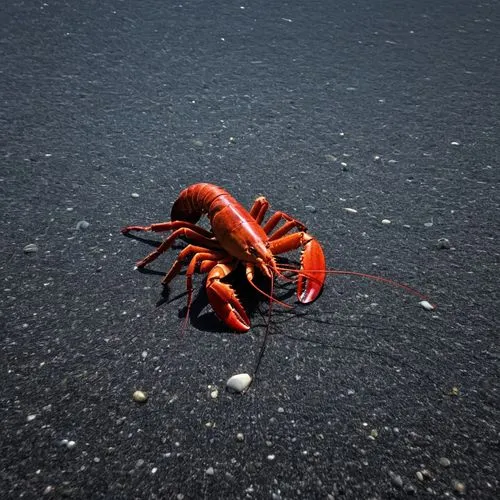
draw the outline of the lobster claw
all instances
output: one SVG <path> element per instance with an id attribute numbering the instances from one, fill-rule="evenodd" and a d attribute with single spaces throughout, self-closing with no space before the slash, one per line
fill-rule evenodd
<path id="1" fill-rule="evenodd" d="M 233 269 L 231 266 L 219 263 L 209 272 L 207 279 L 206 289 L 209 301 L 218 318 L 226 324 L 230 328 L 240 333 L 244 333 L 250 329 L 250 321 L 246 313 L 233 288 L 229 284 L 219 281 L 224 277 L 228 275 Z"/>
<path id="2" fill-rule="evenodd" d="M 304 237 L 305 240 L 303 244 L 304 249 L 301 256 L 301 271 L 298 277 L 297 288 L 297 295 L 300 302 L 307 303 L 314 301 L 319 295 L 323 286 L 326 274 L 324 271 L 326 268 L 326 263 L 323 251 L 321 245 L 311 236 L 306 233 Z"/>

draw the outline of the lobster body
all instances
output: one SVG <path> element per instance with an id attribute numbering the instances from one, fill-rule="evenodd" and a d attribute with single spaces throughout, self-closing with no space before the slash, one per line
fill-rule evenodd
<path id="1" fill-rule="evenodd" d="M 162 281 L 166 285 L 178 274 L 184 262 L 189 259 L 187 270 L 188 309 L 191 303 L 192 289 L 192 276 L 196 271 L 208 273 L 206 288 L 209 300 L 218 317 L 234 330 L 244 332 L 250 328 L 250 322 L 244 309 L 231 286 L 221 281 L 241 263 L 245 265 L 247 279 L 253 284 L 255 269 L 259 269 L 266 277 L 282 276 L 276 265 L 275 255 L 302 247 L 301 264 L 297 279 L 297 291 L 299 300 L 304 303 L 313 301 L 321 291 L 325 277 L 325 258 L 320 244 L 307 233 L 304 225 L 284 212 L 275 212 L 262 227 L 262 223 L 269 206 L 268 201 L 263 197 L 257 198 L 249 212 L 225 190 L 212 184 L 200 183 L 188 187 L 182 191 L 172 207 L 170 222 L 154 224 L 147 226 L 126 226 L 121 231 L 125 234 L 131 231 L 152 231 L 157 232 L 172 231 L 168 238 L 153 252 L 137 263 L 137 267 L 142 268 L 172 246 L 176 238 L 181 237 L 190 243 L 180 254 Z M 211 232 L 195 225 L 204 213 L 209 217 Z M 281 221 L 285 221 L 279 228 L 274 230 Z"/>
<path id="2" fill-rule="evenodd" d="M 258 248 L 267 240 L 267 236 L 263 229 L 243 206 L 225 190 L 211 184 L 199 183 L 191 186 L 182 191 L 171 209 L 171 220 L 181 220 L 196 223 L 204 213 L 208 216 L 214 237 L 228 253 L 239 260 L 257 262 L 253 256 L 246 251 L 249 248 Z M 261 252 L 267 255 L 266 263 L 273 261 L 271 252 L 268 254 L 261 248 Z"/>

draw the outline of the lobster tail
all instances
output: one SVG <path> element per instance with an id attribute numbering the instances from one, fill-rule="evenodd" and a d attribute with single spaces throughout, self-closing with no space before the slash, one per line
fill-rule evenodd
<path id="1" fill-rule="evenodd" d="M 196 224 L 203 214 L 207 213 L 213 200 L 223 194 L 227 194 L 227 192 L 221 188 L 207 183 L 199 183 L 190 186 L 182 191 L 172 207 L 171 216 L 171 221 L 185 221 Z"/>
<path id="2" fill-rule="evenodd" d="M 198 209 L 196 210 L 189 206 L 190 205 L 189 200 L 179 197 L 174 203 L 171 210 L 171 221 L 184 221 L 196 224 L 202 216 L 202 210 Z"/>

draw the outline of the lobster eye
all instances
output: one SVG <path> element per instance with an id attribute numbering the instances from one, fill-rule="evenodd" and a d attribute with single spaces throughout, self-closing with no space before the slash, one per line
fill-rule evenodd
<path id="1" fill-rule="evenodd" d="M 254 247 L 250 246 L 248 248 L 248 252 L 253 256 L 257 256 L 257 251 Z"/>

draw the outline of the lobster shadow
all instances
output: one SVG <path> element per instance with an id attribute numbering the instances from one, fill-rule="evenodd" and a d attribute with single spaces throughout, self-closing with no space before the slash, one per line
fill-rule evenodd
<path id="1" fill-rule="evenodd" d="M 196 288 L 189 311 L 189 321 L 192 326 L 203 332 L 222 333 L 234 333 L 234 331 L 222 322 L 211 308 L 206 291 L 206 278 L 204 278 L 200 286 Z M 261 317 L 265 319 L 265 313 L 261 310 L 260 306 L 265 304 L 269 305 L 269 298 L 257 291 L 247 280 L 244 266 L 239 266 L 231 274 L 221 281 L 230 284 L 237 293 L 238 297 L 254 326 L 258 326 L 259 312 Z M 272 291 L 270 280 L 259 274 L 254 278 L 254 284 L 269 296 L 272 292 L 273 297 L 281 301 L 287 301 L 295 294 L 295 288 L 288 282 L 283 283 L 276 280 Z M 166 303 L 170 303 L 188 297 L 187 291 L 171 297 L 172 288 L 165 284 L 161 296 L 156 305 L 159 307 Z M 187 304 L 179 310 L 179 319 L 185 319 L 188 312 Z M 146 273 L 164 275 L 160 271 L 141 270 Z M 182 272 L 179 276 L 186 275 Z"/>
<path id="2" fill-rule="evenodd" d="M 236 292 L 240 301 L 251 320 L 253 326 L 260 326 L 259 317 L 264 320 L 261 325 L 265 325 L 265 312 L 260 309 L 260 305 L 269 304 L 270 299 L 255 289 L 247 280 L 244 266 L 240 265 L 229 275 L 221 281 L 230 284 Z M 211 308 L 206 291 L 206 276 L 200 284 L 196 286 L 189 312 L 189 321 L 192 326 L 201 331 L 216 333 L 233 333 L 235 332 L 222 322 Z M 287 302 L 295 293 L 295 285 L 291 282 L 278 279 L 274 280 L 274 287 L 271 286 L 271 281 L 260 273 L 256 273 L 254 284 L 267 295 L 271 295 L 280 301 Z M 188 293 L 186 291 L 171 297 L 172 287 L 168 285 L 164 285 L 159 299 L 155 306 L 160 307 L 184 298 L 187 300 Z M 158 247 L 162 242 L 138 234 L 127 233 L 123 236 L 142 242 L 152 247 Z M 165 276 L 165 272 L 149 268 L 139 268 L 138 270 L 141 274 L 161 276 Z M 276 257 L 278 264 L 284 264 L 298 268 L 299 263 L 281 256 Z M 171 250 L 179 250 L 185 248 L 186 244 L 182 240 L 172 245 Z M 179 310 L 178 315 L 180 319 L 185 319 L 188 312 L 187 304 Z M 286 313 L 284 321 L 292 319 L 290 315 Z M 177 278 L 185 277 L 185 271 L 182 271 Z"/>

